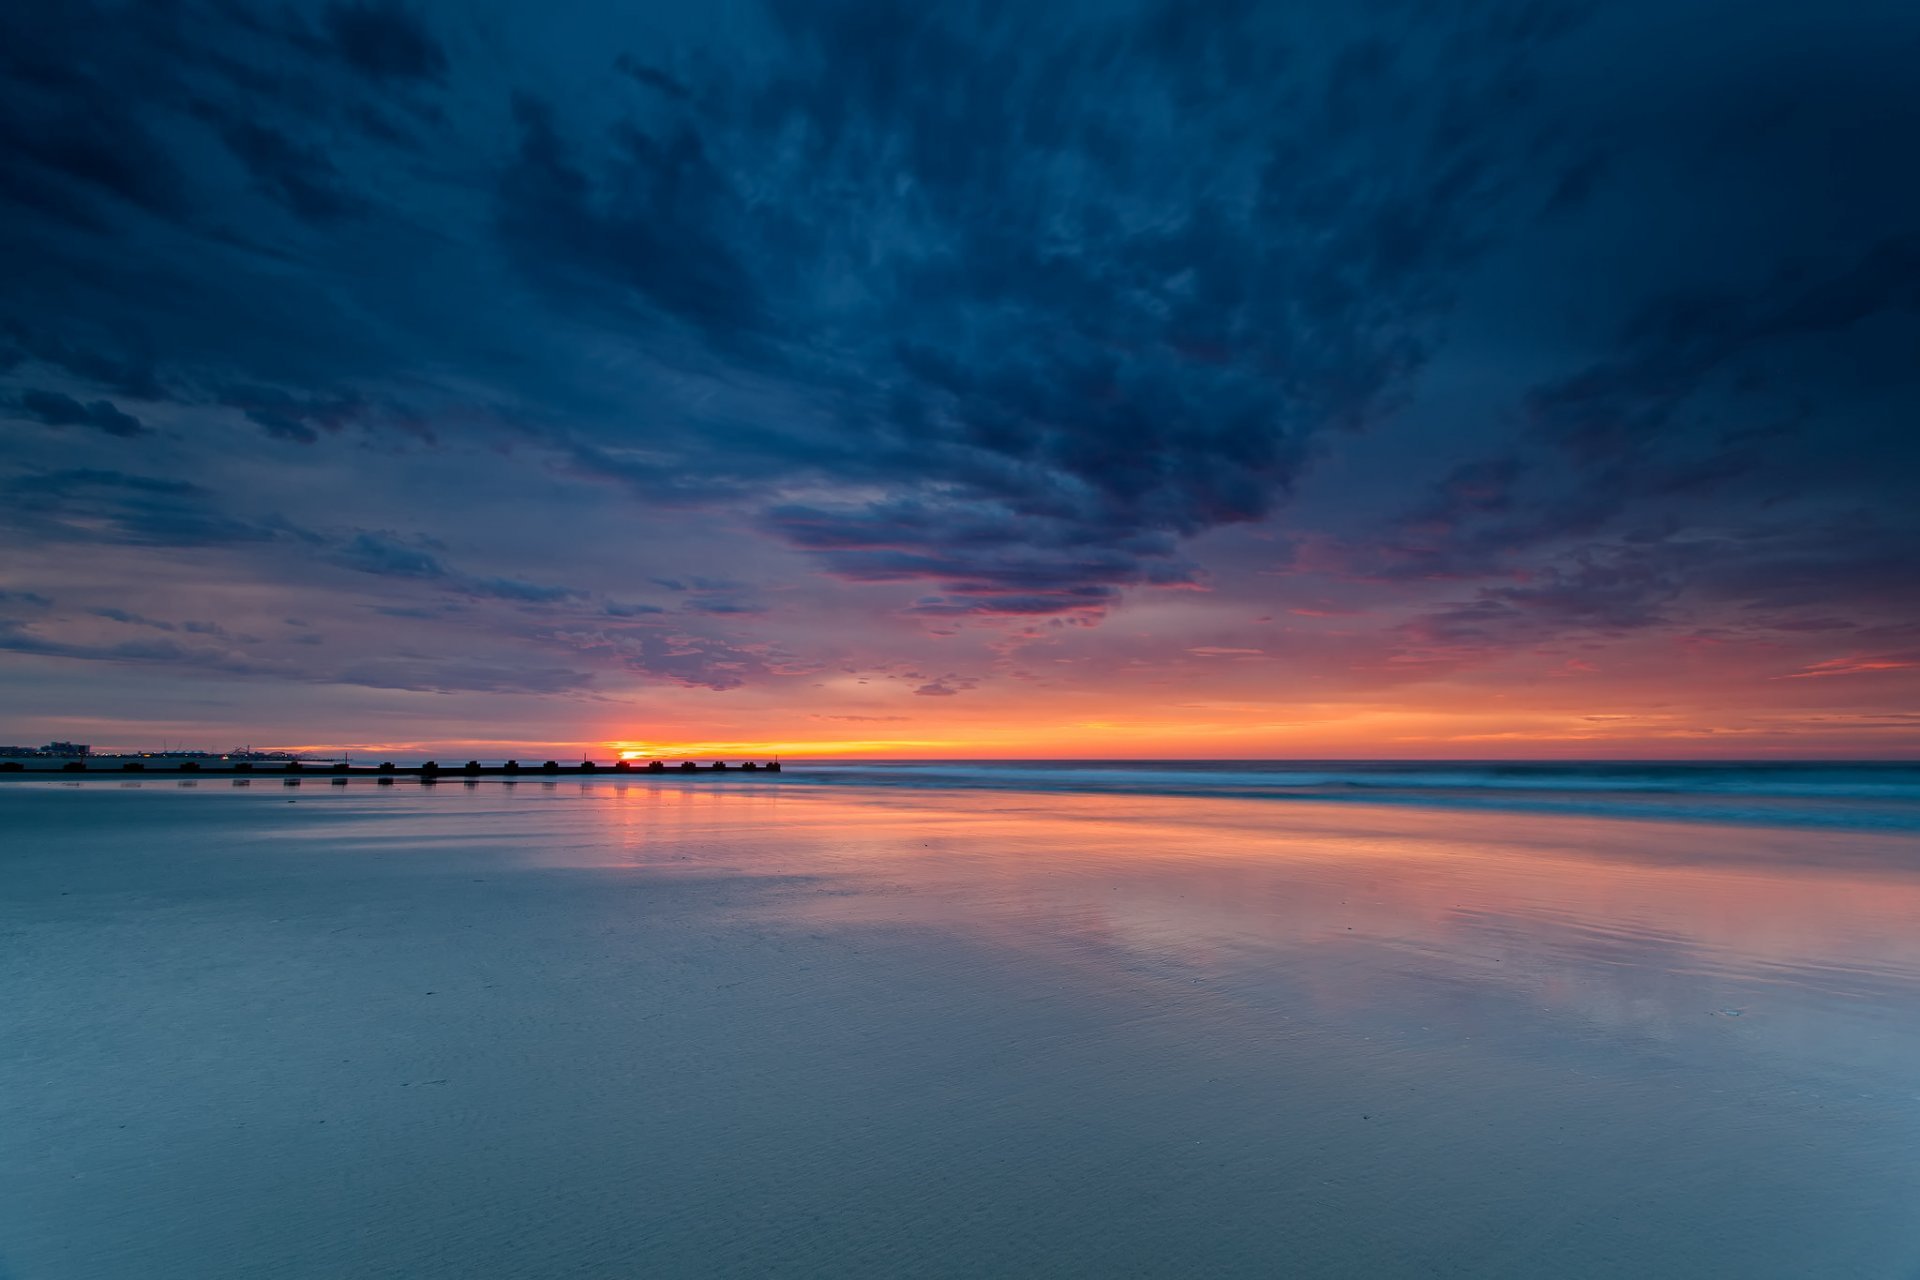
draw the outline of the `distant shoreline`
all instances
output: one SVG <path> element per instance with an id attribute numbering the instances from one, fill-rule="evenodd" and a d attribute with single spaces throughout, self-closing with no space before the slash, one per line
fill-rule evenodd
<path id="1" fill-rule="evenodd" d="M 201 765 L 188 761 L 176 765 L 134 760 L 98 768 L 80 761 L 33 763 L 16 760 L 0 762 L 0 780 L 171 778 L 326 778 L 344 781 L 349 778 L 389 779 L 407 777 L 431 782 L 443 779 L 596 776 L 675 778 L 775 774 L 783 772 L 780 762 L 707 763 L 621 762 L 609 766 L 595 763 L 487 764 L 358 765 L 297 763 Z"/>

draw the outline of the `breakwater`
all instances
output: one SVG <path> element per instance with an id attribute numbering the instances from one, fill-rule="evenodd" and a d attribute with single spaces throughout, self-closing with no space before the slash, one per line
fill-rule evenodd
<path id="1" fill-rule="evenodd" d="M 625 761 L 605 764 L 589 761 L 565 764 L 552 760 L 532 764 L 513 760 L 492 764 L 474 760 L 448 765 L 433 760 L 418 765 L 287 762 L 282 763 L 169 761 L 165 760 L 77 760 L 43 765 L 11 760 L 0 762 L 0 779 L 125 779 L 131 777 L 309 777 L 342 780 L 358 777 L 389 779 L 405 777 L 431 783 L 442 779 L 548 777 L 606 774 L 618 777 L 722 778 L 782 773 L 779 761 L 763 762 Z"/>

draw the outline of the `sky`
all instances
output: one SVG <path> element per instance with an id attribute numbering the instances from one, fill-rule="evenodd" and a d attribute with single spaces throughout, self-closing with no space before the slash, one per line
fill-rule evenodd
<path id="1" fill-rule="evenodd" d="M 1920 309 L 1920 6 L 1738 0 L 1023 3 L 394 0 L 0 1 L 0 741 L 610 752 L 1127 757 L 1920 757 Z"/>

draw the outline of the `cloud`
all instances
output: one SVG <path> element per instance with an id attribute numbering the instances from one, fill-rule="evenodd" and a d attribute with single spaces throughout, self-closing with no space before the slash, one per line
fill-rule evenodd
<path id="1" fill-rule="evenodd" d="M 700 113 L 683 112 L 681 95 L 596 137 L 571 129 L 553 104 L 525 96 L 516 103 L 520 150 L 500 182 L 501 235 L 531 279 L 558 299 L 681 328 L 708 351 L 797 400 L 791 431 L 755 431 L 755 450 L 850 486 L 884 486 L 903 496 L 841 507 L 838 519 L 885 524 L 891 569 L 787 508 L 766 522 L 846 577 L 906 581 L 913 566 L 983 584 L 1037 539 L 1067 546 L 1128 546 L 1132 564 L 1068 586 L 1062 610 L 1085 606 L 1072 587 L 1154 581 L 1178 538 L 1267 516 L 1309 463 L 1320 433 L 1371 421 L 1419 365 L 1457 274 L 1476 256 L 1480 223 L 1513 180 L 1514 131 L 1469 127 L 1506 109 L 1520 55 L 1412 40 L 1397 57 L 1354 45 L 1294 75 L 1325 86 L 1306 102 L 1278 76 L 1287 34 L 1240 5 L 1210 5 L 1199 29 L 1161 9 L 1090 33 L 972 22 L 914 5 L 776 7 L 783 52 L 770 75 L 743 71 Z M 1163 133 L 1168 115 L 1193 112 L 1188 95 L 1222 56 L 1240 62 L 1246 99 L 1210 122 L 1232 134 L 1200 162 Z M 1466 128 L 1421 136 L 1387 132 L 1372 99 L 1444 86 L 1439 105 Z M 977 563 L 940 566 L 962 525 Z M 1322 150 L 1316 141 L 1337 127 L 1360 153 Z M 842 425 L 836 440 L 806 425 L 822 414 Z M 1086 561 L 1057 557 L 1062 576 Z"/>
<path id="2" fill-rule="evenodd" d="M 130 437 L 146 434 L 147 430 L 138 419 L 121 411 L 108 401 L 99 399 L 87 405 L 61 393 L 33 389 L 20 392 L 14 407 L 16 415 L 53 426 L 82 425 L 91 427 L 115 436 Z"/>
<path id="3" fill-rule="evenodd" d="M 689 612 L 717 616 L 757 616 L 768 612 L 767 606 L 758 602 L 716 598 L 690 599 L 682 607 Z"/>
<path id="4" fill-rule="evenodd" d="M 248 119 L 226 120 L 221 126 L 222 137 L 233 154 L 246 166 L 260 191 L 308 223 L 327 224 L 360 212 L 365 202 L 344 186 L 339 171 L 329 157 L 316 146 L 298 142 L 286 134 Z"/>
<path id="5" fill-rule="evenodd" d="M 0 652 L 80 661 L 187 669 L 233 677 L 436 693 L 483 692 L 551 695 L 587 693 L 593 681 L 592 674 L 536 661 L 494 663 L 457 656 L 387 656 L 343 655 L 339 661 L 308 655 L 297 661 L 250 656 L 234 649 L 186 643 L 169 638 L 101 644 L 68 641 L 27 628 L 18 623 L 0 620 Z"/>
<path id="6" fill-rule="evenodd" d="M 459 590 L 467 594 L 487 598 L 534 604 L 547 604 L 584 598 L 588 593 L 578 589 L 544 584 L 538 584 L 511 578 L 486 577 L 461 579 Z"/>
<path id="7" fill-rule="evenodd" d="M 766 522 L 792 544 L 816 554 L 824 569 L 838 577 L 865 582 L 938 582 L 941 594 L 919 598 L 909 611 L 925 614 L 978 615 L 1067 613 L 1103 610 L 1118 599 L 1121 587 L 1136 585 L 1180 586 L 1197 584 L 1197 568 L 1172 558 L 1174 543 L 1167 535 L 1152 531 L 1102 535 L 1074 521 L 1035 517 L 1009 524 L 1006 514 L 980 502 L 939 504 L 918 500 L 896 500 L 833 510 L 792 504 L 769 511 Z"/>
<path id="8" fill-rule="evenodd" d="M 359 572 L 388 577 L 428 580 L 447 580 L 452 576 L 443 563 L 434 555 L 418 546 L 382 533 L 360 532 L 333 554 L 334 562 Z"/>
<path id="9" fill-rule="evenodd" d="M 585 657 L 611 661 L 631 673 L 688 687 L 724 692 L 744 687 L 749 681 L 780 674 L 769 659 L 777 656 L 767 650 L 665 628 L 642 627 L 638 628 L 562 628 L 550 632 L 543 638 Z"/>
<path id="10" fill-rule="evenodd" d="M 686 85 L 660 69 L 641 62 L 629 54 L 622 54 L 614 61 L 616 69 L 643 85 L 682 102 L 689 101 L 693 95 Z"/>
<path id="11" fill-rule="evenodd" d="M 364 411 L 364 403 L 354 396 L 301 399 L 277 388 L 243 387 L 229 390 L 224 398 L 226 404 L 242 410 L 245 417 L 272 436 L 309 445 L 320 439 L 322 432 L 337 432 Z"/>
<path id="12" fill-rule="evenodd" d="M 173 631 L 177 629 L 173 623 L 150 618 L 117 608 L 108 607 L 88 610 L 95 616 L 125 624 L 150 628 L 166 631 Z"/>
<path id="13" fill-rule="evenodd" d="M 190 32 L 155 19 L 145 38 L 169 56 L 176 81 L 130 76 L 123 93 L 166 130 L 150 150 L 177 169 L 175 219 L 229 199 L 180 130 L 192 121 L 242 164 L 248 186 L 291 219 L 249 227 L 237 258 L 232 236 L 205 236 L 197 279 L 222 282 L 210 294 L 101 280 L 130 318 L 105 335 L 35 334 L 40 357 L 143 369 L 149 385 L 190 400 L 211 394 L 277 438 L 317 444 L 380 402 L 416 400 L 322 368 L 433 368 L 500 405 L 546 404 L 583 381 L 538 340 L 505 362 L 519 335 L 486 331 L 471 318 L 521 310 L 486 256 L 499 249 L 562 331 L 641 349 L 640 380 L 718 407 L 640 432 L 565 414 L 538 432 L 581 472 L 617 480 L 648 500 L 750 503 L 780 478 L 804 478 L 838 520 L 871 523 L 870 538 L 831 546 L 785 511 L 758 526 L 814 555 L 831 574 L 918 589 L 924 612 L 1093 615 L 1133 587 L 1197 581 L 1177 550 L 1183 538 L 1269 516 L 1313 460 L 1321 436 L 1375 420 L 1417 371 L 1509 188 L 1529 181 L 1538 143 L 1508 110 L 1555 24 L 1508 24 L 1504 5 L 1456 28 L 1410 26 L 1397 43 L 1225 3 L 1025 20 L 891 3 L 772 7 L 767 39 L 747 57 L 715 59 L 690 49 L 616 58 L 609 71 L 651 91 L 615 102 L 552 79 L 515 95 L 511 147 L 488 155 L 404 91 L 431 83 L 474 94 L 482 82 L 438 41 L 425 10 L 393 3 L 332 3 L 312 36 L 296 17 L 222 11 Z M 383 265 L 395 276 L 433 267 L 440 287 L 389 294 L 327 238 L 352 217 L 423 253 Z M 423 131 L 462 151 L 443 168 L 496 175 L 489 188 L 415 190 L 376 150 Z M 495 244 L 428 250 L 400 211 L 409 195 L 446 225 L 489 225 Z M 344 275 L 258 268 L 290 254 L 344 265 Z M 78 22 L 44 50 L 46 65 L 74 65 Z M 1406 130 L 1403 99 L 1425 106 L 1447 129 Z M 1233 100 L 1197 94 L 1225 74 L 1241 89 Z M 250 294 L 286 286 L 301 298 L 264 307 Z"/>
<path id="14" fill-rule="evenodd" d="M 478 599 L 492 599 L 531 605 L 552 604 L 585 598 L 589 593 L 575 588 L 533 583 L 514 578 L 471 575 L 454 571 L 417 539 L 403 539 L 389 533 L 361 531 L 336 549 L 330 557 L 334 564 L 370 575 L 433 583 L 449 592 Z"/>
<path id="15" fill-rule="evenodd" d="M 70 542 L 166 547 L 239 546 L 284 543 L 290 546 L 313 543 L 315 536 L 281 519 L 256 520 L 229 514 L 224 501 L 194 482 L 88 467 L 21 474 L 0 483 L 0 523 L 11 527 L 16 538 L 37 543 Z"/>
<path id="16" fill-rule="evenodd" d="M 323 679 L 327 683 L 357 685 L 369 688 L 434 693 L 478 692 L 551 696 L 585 694 L 595 681 L 592 673 L 534 661 L 492 663 L 456 656 L 363 659 L 331 670 Z"/>
<path id="17" fill-rule="evenodd" d="M 950 673 L 921 684 L 912 690 L 917 696 L 952 697 L 977 687 L 979 682 L 976 678 L 962 677 Z"/>
<path id="18" fill-rule="evenodd" d="M 536 283 L 574 301 L 598 300 L 615 309 L 630 297 L 697 328 L 710 339 L 732 345 L 763 323 L 766 308 L 733 240 L 746 211 L 727 178 L 715 165 L 700 135 L 684 124 L 656 136 L 631 123 L 614 129 L 611 179 L 598 183 L 580 166 L 546 102 L 524 94 L 513 102 L 521 137 L 517 156 L 502 176 L 499 191 L 500 225 L 504 239 Z"/>
<path id="19" fill-rule="evenodd" d="M 1904 13 L 1831 28 L 1803 58 L 1765 5 L 1735 48 L 1707 24 L 1578 23 L 1574 4 L 1274 6 L 1227 0 L 1076 6 L 932 6 L 885 0 L 750 4 L 732 21 L 619 5 L 573 25 L 526 7 L 358 0 L 267 7 L 208 0 L 132 5 L 39 5 L 0 50 L 0 402 L 31 427 L 0 474 L 0 522 L 12 547 L 78 557 L 97 547 L 188 548 L 176 571 L 314 593 L 329 638 L 371 627 L 472 664 L 452 681 L 509 689 L 507 650 L 555 649 L 528 685 L 567 690 L 585 668 L 710 690 L 770 682 L 874 644 L 926 645 L 924 687 L 988 629 L 1115 646 L 1120 628 L 1074 632 L 1137 602 L 1161 653 L 1226 652 L 1246 639 L 1177 622 L 1214 606 L 1265 618 L 1339 612 L 1353 645 L 1500 650 L 1569 638 L 1623 646 L 1698 630 L 1795 646 L 1777 670 L 1829 660 L 1821 635 L 1853 654 L 1905 652 L 1916 550 L 1911 356 L 1918 326 L 1912 168 L 1886 162 L 1919 127 Z M 433 688 L 427 662 L 397 655 L 361 673 L 383 688 Z M 94 588 L 118 587 L 145 557 L 93 556 Z M 138 439 L 138 469 L 104 463 L 109 433 Z M 1633 111 L 1620 111 L 1614 66 L 1638 67 Z M 654 579 L 661 605 L 605 597 Z M 777 625 L 808 653 L 755 648 Z M 217 634 L 144 636 L 214 650 Z M 526 542 L 490 558 L 511 518 Z"/>
<path id="20" fill-rule="evenodd" d="M 323 15 L 323 26 L 335 52 L 354 69 L 375 80 L 438 80 L 449 67 L 446 53 L 418 16 L 395 0 L 372 0 L 365 2 L 329 4 Z"/>
<path id="21" fill-rule="evenodd" d="M 1782 678 L 1804 679 L 1876 674 L 1920 668 L 1920 652 L 1892 655 L 1842 657 L 1822 661 Z"/>
<path id="22" fill-rule="evenodd" d="M 1809 278 L 1803 269 L 1753 281 L 1748 291 L 1675 292 L 1647 303 L 1621 333 L 1619 353 L 1610 360 L 1534 389 L 1526 405 L 1538 429 L 1583 460 L 1602 460 L 1640 452 L 1673 426 L 1675 417 L 1690 400 L 1711 387 L 1715 378 L 1779 345 L 1843 333 L 1885 313 L 1920 313 L 1920 233 L 1886 238 L 1829 272 Z"/>

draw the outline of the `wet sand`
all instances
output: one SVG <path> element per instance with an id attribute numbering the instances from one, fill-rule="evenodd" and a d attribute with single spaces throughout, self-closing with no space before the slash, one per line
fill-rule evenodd
<path id="1" fill-rule="evenodd" d="M 1920 843 L 1908 835 L 1211 799 L 632 785 L 607 779 L 438 787 L 23 784 L 0 791 L 0 1003 L 0 1276 L 21 1280 L 91 1277 L 1084 1276 L 1914 1276 L 1920 1252 Z"/>

